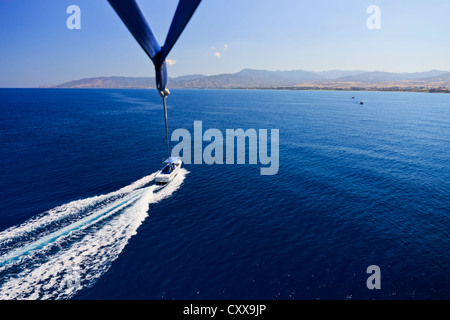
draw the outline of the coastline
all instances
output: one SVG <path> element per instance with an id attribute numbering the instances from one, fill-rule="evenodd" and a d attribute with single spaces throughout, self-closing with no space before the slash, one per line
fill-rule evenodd
<path id="1" fill-rule="evenodd" d="M 303 86 L 279 86 L 275 87 L 231 87 L 223 88 L 225 87 L 209 88 L 208 87 L 202 88 L 186 88 L 174 87 L 170 89 L 195 90 L 272 90 L 279 91 L 277 90 L 300 91 L 337 91 L 352 92 L 356 91 L 367 92 L 400 92 L 423 93 L 450 93 L 450 88 L 434 88 L 436 87 L 426 88 L 421 87 L 413 88 L 383 87 L 372 86 L 370 87 L 352 87 L 348 88 L 334 87 L 325 87 Z M 10 87 L 4 87 L 0 89 L 123 89 L 140 90 L 138 89 L 146 90 L 148 89 L 155 90 L 157 87 L 77 87 L 46 86 L 42 87 Z"/>

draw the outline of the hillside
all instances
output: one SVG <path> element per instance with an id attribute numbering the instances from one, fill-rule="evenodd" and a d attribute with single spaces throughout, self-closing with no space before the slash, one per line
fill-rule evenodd
<path id="1" fill-rule="evenodd" d="M 187 75 L 168 79 L 170 89 L 184 89 L 188 88 L 203 89 L 281 89 L 304 90 L 366 90 L 448 92 L 450 91 L 450 72 L 435 70 L 413 73 L 395 73 L 374 71 L 370 72 L 364 71 L 346 71 L 336 70 L 317 72 L 299 70 L 285 71 L 275 71 L 244 69 L 239 72 L 235 73 L 206 76 L 201 74 Z M 155 88 L 155 81 L 154 77 L 99 77 L 76 80 L 54 86 L 45 86 L 57 88 Z"/>

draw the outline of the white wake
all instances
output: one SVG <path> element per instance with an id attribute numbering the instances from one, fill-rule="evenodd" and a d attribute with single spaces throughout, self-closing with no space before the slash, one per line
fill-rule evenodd
<path id="1" fill-rule="evenodd" d="M 158 191 L 155 185 L 149 185 L 154 178 L 154 174 L 145 177 L 124 188 L 108 194 L 71 202 L 53 209 L 20 225 L 8 229 L 0 233 L 0 299 L 68 299 L 81 289 L 92 286 L 109 268 L 148 215 L 149 206 L 171 196 L 181 185 L 188 171 L 181 169 L 179 173 L 171 183 Z"/>

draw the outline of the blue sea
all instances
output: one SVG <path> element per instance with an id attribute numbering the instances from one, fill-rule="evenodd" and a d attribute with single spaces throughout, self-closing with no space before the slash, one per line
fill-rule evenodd
<path id="1" fill-rule="evenodd" d="M 193 134 L 194 121 L 202 121 L 203 130 L 213 128 L 225 133 L 226 129 L 279 129 L 279 169 L 277 175 L 260 175 L 261 164 L 185 164 L 179 175 L 166 187 L 157 191 L 154 185 L 154 175 L 167 153 L 162 102 L 156 90 L 56 89 L 0 89 L 0 299 L 120 299 L 181 300 L 188 299 L 339 300 L 450 299 L 450 95 L 417 93 L 227 90 L 173 90 L 167 101 L 169 131 L 184 128 Z M 381 288 L 369 289 L 368 282 L 374 275 Z M 367 273 L 368 266 L 379 266 L 378 274 Z"/>

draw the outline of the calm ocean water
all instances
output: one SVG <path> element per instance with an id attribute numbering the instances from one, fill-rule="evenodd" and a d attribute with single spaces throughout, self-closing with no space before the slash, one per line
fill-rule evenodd
<path id="1" fill-rule="evenodd" d="M 277 176 L 260 176 L 261 165 L 187 165 L 174 182 L 160 192 L 154 192 L 151 175 L 157 171 L 166 152 L 162 105 L 156 90 L 96 90 L 0 89 L 0 299 L 394 299 L 450 299 L 450 95 L 410 93 L 212 90 L 174 90 L 168 100 L 169 129 L 184 128 L 192 132 L 194 120 L 203 121 L 203 129 L 280 129 L 280 167 Z M 378 265 L 381 272 L 381 289 L 369 290 L 366 285 L 369 265 Z"/>

